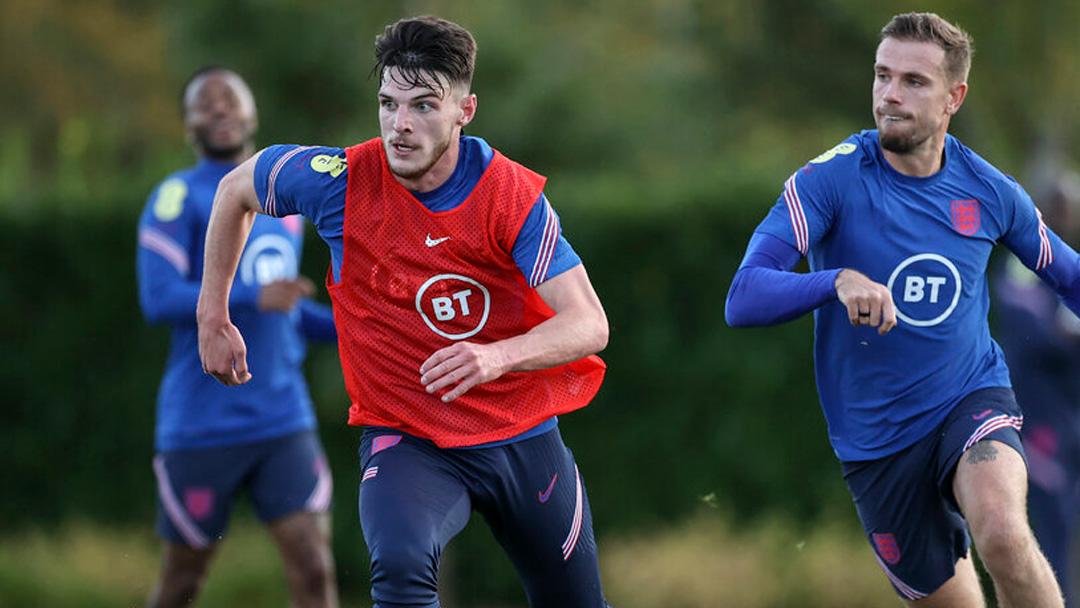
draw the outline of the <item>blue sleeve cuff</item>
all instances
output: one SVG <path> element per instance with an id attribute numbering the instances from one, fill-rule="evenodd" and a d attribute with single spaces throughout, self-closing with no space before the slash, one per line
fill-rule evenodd
<path id="1" fill-rule="evenodd" d="M 301 330 L 305 337 L 311 340 L 323 342 L 334 342 L 338 339 L 332 311 L 330 307 L 308 299 L 302 299 L 300 303 L 300 318 Z"/>
<path id="2" fill-rule="evenodd" d="M 725 307 L 725 319 L 731 327 L 741 327 L 771 325 L 792 320 L 836 299 L 835 280 L 841 269 L 832 269 L 807 273 L 796 273 L 790 271 L 801 256 L 795 247 L 771 235 L 756 232 L 750 242 L 746 256 L 731 285 Z"/>

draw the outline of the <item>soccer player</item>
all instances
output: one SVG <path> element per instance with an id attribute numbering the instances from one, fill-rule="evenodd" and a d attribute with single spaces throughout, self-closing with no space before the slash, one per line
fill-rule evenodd
<path id="1" fill-rule="evenodd" d="M 1006 356 L 1018 401 L 1024 404 L 1025 416 L 1022 437 L 1029 467 L 1030 484 L 1028 502 L 1033 531 L 1064 588 L 1067 606 L 1075 606 L 1078 599 L 1071 585 L 1075 567 L 1076 518 L 1080 512 L 1080 421 L 1080 378 L 1072 371 L 1080 366 L 1080 322 L 1063 306 L 1055 293 L 1041 282 L 1013 256 L 1008 256 L 994 280 L 996 334 Z M 1054 171 L 1044 185 L 1033 190 L 1046 219 L 1069 243 L 1076 243 L 1080 234 L 1080 176 L 1067 171 Z"/>
<path id="2" fill-rule="evenodd" d="M 173 339 L 158 395 L 154 468 L 158 486 L 158 531 L 165 541 L 161 576 L 150 598 L 150 606 L 188 606 L 198 594 L 218 542 L 223 537 L 236 493 L 245 490 L 281 552 L 288 585 L 295 607 L 329 607 L 338 605 L 334 567 L 329 545 L 329 516 L 332 480 L 317 434 L 309 393 L 301 371 L 307 337 L 329 342 L 336 338 L 331 309 L 306 299 L 313 292 L 313 282 L 297 273 L 302 243 L 302 225 L 298 218 L 257 218 L 242 254 L 241 268 L 227 304 L 231 317 L 246 333 L 253 363 L 264 373 L 243 388 L 225 388 L 203 372 L 197 349 L 196 307 L 203 270 L 203 245 L 213 197 L 221 178 L 252 154 L 256 120 L 254 99 L 246 83 L 234 72 L 215 66 L 195 72 L 183 90 L 182 105 L 186 131 L 200 161 L 164 180 L 152 194 L 139 221 L 137 263 L 140 304 L 148 321 L 171 325 Z"/>
<path id="3" fill-rule="evenodd" d="M 558 430 L 556 416 L 585 406 L 599 389 L 606 366 L 594 354 L 607 346 L 607 318 L 580 260 L 561 233 L 559 219 L 544 193 L 545 178 L 506 158 L 481 138 L 461 135 L 477 110 L 477 96 L 470 91 L 475 59 L 475 40 L 462 26 L 430 16 L 393 22 L 375 41 L 381 137 L 348 148 L 271 146 L 229 174 L 219 188 L 209 229 L 199 315 L 200 349 L 206 370 L 226 384 L 240 384 L 268 372 L 253 361 L 249 372 L 244 341 L 230 319 L 229 290 L 248 223 L 257 212 L 281 217 L 299 213 L 311 219 L 332 254 L 327 280 L 337 324 L 343 372 L 351 400 L 349 424 L 364 426 L 358 454 L 361 462 L 360 517 L 371 560 L 372 596 L 377 607 L 438 606 L 437 583 L 440 554 L 476 510 L 482 514 L 521 576 L 530 607 L 605 607 L 584 481 Z"/>
<path id="4" fill-rule="evenodd" d="M 1063 605 L 1059 587 L 1028 526 L 1025 505 L 1027 475 L 1019 431 L 1023 417 L 1011 390 L 1004 357 L 988 333 L 986 266 L 992 248 L 999 240 L 1063 297 L 1073 311 L 1080 310 L 1079 256 L 1046 227 L 1025 190 L 946 132 L 967 93 L 972 41 L 966 33 L 933 13 L 898 14 L 883 28 L 873 67 L 873 115 L 878 129 L 860 132 L 809 162 L 788 179 L 779 200 L 755 232 L 729 292 L 725 316 L 731 326 L 771 325 L 814 311 L 816 380 L 831 440 L 875 556 L 898 594 L 912 606 L 982 607 L 983 595 L 969 555 L 969 532 L 1004 606 L 1032 608 Z M 802 255 L 809 259 L 810 273 L 790 272 Z"/>

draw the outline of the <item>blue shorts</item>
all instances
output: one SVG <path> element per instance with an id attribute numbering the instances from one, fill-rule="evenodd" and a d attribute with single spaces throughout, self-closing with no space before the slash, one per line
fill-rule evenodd
<path id="1" fill-rule="evenodd" d="M 332 480 L 322 447 L 314 430 L 299 433 L 254 443 L 201 449 L 164 452 L 155 456 L 153 465 L 158 487 L 158 507 L 157 530 L 165 540 L 198 549 L 208 547 L 222 538 L 226 529 L 234 498 L 241 487 L 247 490 L 257 515 L 265 523 L 298 511 L 325 512 L 329 509 L 332 493 Z"/>
<path id="2" fill-rule="evenodd" d="M 504 445 L 473 449 L 440 449 L 431 442 L 388 429 L 370 428 L 364 430 L 359 451 L 362 475 L 359 496 L 360 521 L 371 558 L 372 597 L 376 608 L 403 606 L 433 608 L 438 606 L 437 584 L 440 556 L 447 543 L 466 526 L 473 509 L 482 514 L 522 579 L 530 608 L 605 608 L 589 508 L 581 475 L 557 428 L 534 437 Z"/>
<path id="3" fill-rule="evenodd" d="M 865 530 L 879 563 L 899 595 L 908 600 L 917 600 L 934 592 L 954 575 L 956 562 L 967 555 L 970 542 L 966 523 L 952 490 L 952 483 L 958 461 L 965 451 L 979 441 L 992 439 L 1009 445 L 1024 457 L 1019 432 L 1023 416 L 1011 388 L 988 388 L 974 391 L 961 401 L 938 428 L 915 444 L 897 453 L 878 460 L 843 463 L 843 472 Z"/>

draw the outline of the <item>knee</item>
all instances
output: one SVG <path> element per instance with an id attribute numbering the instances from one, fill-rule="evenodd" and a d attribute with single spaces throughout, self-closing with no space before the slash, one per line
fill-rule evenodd
<path id="1" fill-rule="evenodd" d="M 162 577 L 150 598 L 149 605 L 154 608 L 164 608 L 174 606 L 185 606 L 193 604 L 196 598 L 201 590 L 206 579 L 206 570 L 187 570 L 185 571 L 173 571 Z"/>
<path id="2" fill-rule="evenodd" d="M 972 531 L 976 548 L 983 563 L 993 573 L 1007 573 L 1013 571 L 1014 562 L 1028 554 L 1028 548 L 1035 542 L 1026 520 L 1013 514 L 997 512 L 982 518 L 978 525 L 973 525 Z"/>
<path id="3" fill-rule="evenodd" d="M 391 543 L 390 546 L 373 549 L 371 556 L 371 577 L 374 596 L 381 601 L 397 603 L 412 603 L 423 605 L 437 601 L 438 557 L 430 550 L 415 544 L 405 544 Z"/>
<path id="4" fill-rule="evenodd" d="M 336 574 L 332 557 L 328 547 L 312 554 L 312 559 L 304 560 L 295 573 L 299 586 L 307 597 L 321 597 L 326 595 L 329 589 L 336 587 Z"/>

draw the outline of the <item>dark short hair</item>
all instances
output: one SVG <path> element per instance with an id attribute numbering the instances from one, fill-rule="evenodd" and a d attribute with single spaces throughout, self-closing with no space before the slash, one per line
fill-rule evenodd
<path id="1" fill-rule="evenodd" d="M 186 101 L 188 90 L 195 81 L 204 76 L 212 73 L 221 72 L 236 74 L 235 71 L 222 65 L 214 64 L 209 64 L 196 69 L 185 81 L 179 92 L 179 104 L 181 117 L 185 117 L 187 112 Z"/>
<path id="2" fill-rule="evenodd" d="M 400 73 L 401 84 L 411 88 L 420 87 L 443 93 L 443 84 L 432 75 L 444 75 L 452 85 L 461 84 L 468 88 L 471 84 L 475 64 L 476 44 L 472 35 L 458 24 L 432 16 L 422 16 L 398 21 L 387 26 L 375 42 L 375 64 L 371 73 L 382 79 L 387 68 L 396 67 Z"/>
<path id="3" fill-rule="evenodd" d="M 966 81 L 974 52 L 973 39 L 967 32 L 934 13 L 912 13 L 897 14 L 881 31 L 881 40 L 892 38 L 899 40 L 935 43 L 945 51 L 945 73 L 954 82 Z"/>

